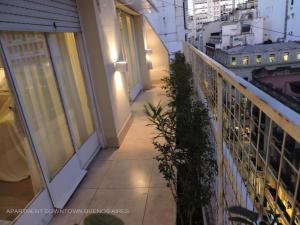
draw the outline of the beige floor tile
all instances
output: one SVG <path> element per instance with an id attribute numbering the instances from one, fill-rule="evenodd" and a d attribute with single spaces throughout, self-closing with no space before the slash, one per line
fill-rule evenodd
<path id="1" fill-rule="evenodd" d="M 132 107 L 134 118 L 133 122 L 121 146 L 117 149 L 106 149 L 99 152 L 88 169 L 87 175 L 67 206 L 67 208 L 108 209 L 119 209 L 128 210 L 130 213 L 120 213 L 115 215 L 121 218 L 126 225 L 174 225 L 176 213 L 173 198 L 169 191 L 165 186 L 165 182 L 157 167 L 159 165 L 154 158 L 158 153 L 154 148 L 152 142 L 152 138 L 155 134 L 154 128 L 147 127 L 148 121 L 143 111 L 143 106 L 147 101 L 156 104 L 163 98 L 161 89 L 157 86 L 151 89 L 144 92 L 138 97 Z M 82 225 L 86 214 L 68 214 L 55 216 L 50 225 L 73 225 L 76 223 Z"/>
<path id="2" fill-rule="evenodd" d="M 176 219 L 176 210 L 175 203 L 171 194 L 170 190 L 167 188 L 150 188 L 149 190 L 147 202 L 146 206 L 146 210 L 144 218 L 143 225 L 152 225 L 156 224 L 163 225 L 175 225 Z"/>
<path id="3" fill-rule="evenodd" d="M 121 209 L 126 211 L 128 213 L 115 213 L 114 215 L 118 217 L 123 220 L 125 225 L 142 225 L 142 223 L 147 196 L 148 190 L 147 188 L 136 188 L 132 189 L 99 189 L 95 195 L 93 200 L 89 208 L 104 210 L 116 210 Z"/>
<path id="4" fill-rule="evenodd" d="M 112 163 L 112 161 L 99 161 L 101 162 L 94 163 L 88 168 L 88 172 L 86 176 L 82 182 L 80 186 L 80 188 L 98 188 L 102 181 L 107 171 L 111 165 Z"/>
<path id="5" fill-rule="evenodd" d="M 162 172 L 161 174 L 158 168 L 158 163 L 155 159 L 154 161 L 154 164 L 152 174 L 150 183 L 150 187 L 162 187 L 162 188 L 166 187 L 166 183 L 167 184 L 164 178 L 163 177 Z"/>
<path id="6" fill-rule="evenodd" d="M 108 148 L 110 149 L 101 149 L 95 158 L 92 163 L 92 165 L 94 164 L 98 164 L 101 163 L 99 164 L 103 163 L 100 161 L 108 161 L 113 160 L 115 155 L 118 151 L 118 149 L 114 149 Z"/>
<path id="7" fill-rule="evenodd" d="M 78 189 L 65 208 L 68 209 L 87 209 L 96 191 L 96 189 Z M 56 215 L 50 223 L 49 225 L 73 225 L 77 223 L 79 224 L 82 219 L 86 214 L 82 213 L 65 213 L 67 214 L 62 214 Z"/>
<path id="8" fill-rule="evenodd" d="M 117 160 L 149 160 L 154 159 L 155 155 L 156 157 L 156 152 L 152 151 L 140 151 L 136 149 L 132 149 L 131 151 L 120 151 L 115 155 L 114 159 Z"/>
<path id="9" fill-rule="evenodd" d="M 99 188 L 128 188 L 145 187 L 149 187 L 150 181 L 153 165 L 153 160 L 117 160 L 112 163 L 103 180 Z"/>

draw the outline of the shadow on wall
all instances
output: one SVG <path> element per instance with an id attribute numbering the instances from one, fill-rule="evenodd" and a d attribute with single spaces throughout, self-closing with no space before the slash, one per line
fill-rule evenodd
<path id="1" fill-rule="evenodd" d="M 159 83 L 161 79 L 162 78 L 169 75 L 169 55 L 168 51 L 166 47 L 161 40 L 159 36 L 145 16 L 144 19 L 145 37 L 146 49 L 151 49 L 152 51 L 151 55 L 147 55 L 147 60 L 151 61 L 152 65 L 152 69 L 149 70 L 150 74 L 151 84 Z"/>

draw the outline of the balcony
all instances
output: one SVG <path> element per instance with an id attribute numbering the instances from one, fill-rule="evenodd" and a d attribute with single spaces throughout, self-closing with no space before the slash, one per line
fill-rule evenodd
<path id="1" fill-rule="evenodd" d="M 217 153 L 219 174 L 227 174 L 218 178 L 218 224 L 224 224 L 228 217 L 226 210 L 219 210 L 234 205 L 239 205 L 264 212 L 270 210 L 281 214 L 280 222 L 284 224 L 299 224 L 298 219 L 300 212 L 299 202 L 300 196 L 299 184 L 300 180 L 298 151 L 300 140 L 300 122 L 298 114 L 222 66 L 187 43 L 184 43 L 184 52 L 187 60 L 192 66 L 195 87 L 200 98 L 205 101 L 210 109 L 215 140 L 218 145 Z M 152 89 L 143 92 L 133 104 L 134 120 L 122 145 L 117 149 L 102 150 L 90 166 L 88 175 L 82 183 L 67 206 L 66 209 L 99 209 L 108 210 L 117 209 L 127 209 L 126 213 L 117 214 L 127 224 L 175 224 L 176 218 L 176 208 L 170 192 L 157 168 L 157 163 L 153 158 L 157 153 L 152 145 L 151 140 L 154 130 L 146 126 L 147 122 L 142 106 L 147 102 L 158 103 L 162 98 L 163 91 L 159 88 L 160 84 L 156 80 Z M 50 224 L 83 224 L 84 213 L 77 214 L 65 214 L 57 215 Z M 230 187 L 223 187 L 225 181 Z M 228 193 L 228 188 L 232 190 Z"/>
<path id="2" fill-rule="evenodd" d="M 299 184 L 300 178 L 299 171 L 300 115 L 235 74 L 189 44 L 184 42 L 184 53 L 193 70 L 194 81 L 199 97 L 206 101 L 211 113 L 211 122 L 214 129 L 215 140 L 218 146 L 217 152 L 218 164 L 218 174 L 229 174 L 224 177 L 218 176 L 218 224 L 223 224 L 228 218 L 226 211 L 222 209 L 232 205 L 228 199 L 237 199 L 233 204 L 265 212 L 269 210 L 281 214 L 280 220 L 281 224 L 299 224 L 300 209 L 299 205 L 300 193 Z M 222 186 L 224 182 L 233 184 L 232 190 L 239 190 L 230 194 L 226 192 L 227 188 Z M 272 190 L 272 197 L 270 197 L 270 190 Z M 231 178 L 229 183 L 226 177 Z M 248 194 L 243 194 L 246 189 Z"/>
<path id="3" fill-rule="evenodd" d="M 148 122 L 143 112 L 143 105 L 147 102 L 151 102 L 155 104 L 162 99 L 162 91 L 160 88 L 160 84 L 156 84 L 153 88 L 142 93 L 134 103 L 132 107 L 134 116 L 133 122 L 121 146 L 117 149 L 103 149 L 95 158 L 89 168 L 88 174 L 66 207 L 66 210 L 71 209 L 85 209 L 90 210 L 94 209 L 109 210 L 123 209 L 127 212 L 115 214 L 127 225 L 150 225 L 154 224 L 163 225 L 175 225 L 176 213 L 174 200 L 162 176 L 159 172 L 157 162 L 153 158 L 157 153 L 152 145 L 151 138 L 154 132 L 152 128 L 145 126 Z M 82 225 L 87 213 L 78 213 L 76 214 L 68 213 L 57 215 L 49 225 L 71 225 L 78 224 Z"/>

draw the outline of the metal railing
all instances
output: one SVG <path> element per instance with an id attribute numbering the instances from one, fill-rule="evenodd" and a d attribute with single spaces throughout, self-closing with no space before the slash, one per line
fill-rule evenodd
<path id="1" fill-rule="evenodd" d="M 195 86 L 199 94 L 206 99 L 215 123 L 214 130 L 217 145 L 218 167 L 218 225 L 229 224 L 226 207 L 234 205 L 241 205 L 250 209 L 256 210 L 262 214 L 267 215 L 270 210 L 281 215 L 280 220 L 282 224 L 300 224 L 300 115 L 226 68 L 192 46 L 185 42 L 183 46 L 186 59 L 191 65 L 193 72 Z"/>

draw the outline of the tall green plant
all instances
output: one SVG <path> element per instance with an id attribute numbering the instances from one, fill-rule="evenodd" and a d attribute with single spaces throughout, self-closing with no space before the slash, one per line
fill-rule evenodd
<path id="1" fill-rule="evenodd" d="M 153 143 L 155 147 L 160 153 L 156 158 L 159 163 L 159 169 L 166 180 L 168 186 L 171 190 L 178 207 L 177 209 L 181 224 L 197 224 L 195 212 L 201 213 L 201 208 L 209 203 L 213 190 L 213 183 L 216 172 L 216 163 L 214 157 L 214 149 L 209 137 L 209 120 L 207 108 L 198 99 L 194 94 L 191 67 L 186 62 L 183 54 L 177 53 L 174 60 L 171 64 L 170 71 L 171 69 L 170 77 L 162 79 L 164 83 L 163 87 L 169 100 L 165 106 L 160 103 L 155 106 L 149 103 L 145 107 L 145 111 L 150 121 L 149 126 L 153 126 L 157 130 L 157 134 L 153 139 Z"/>

